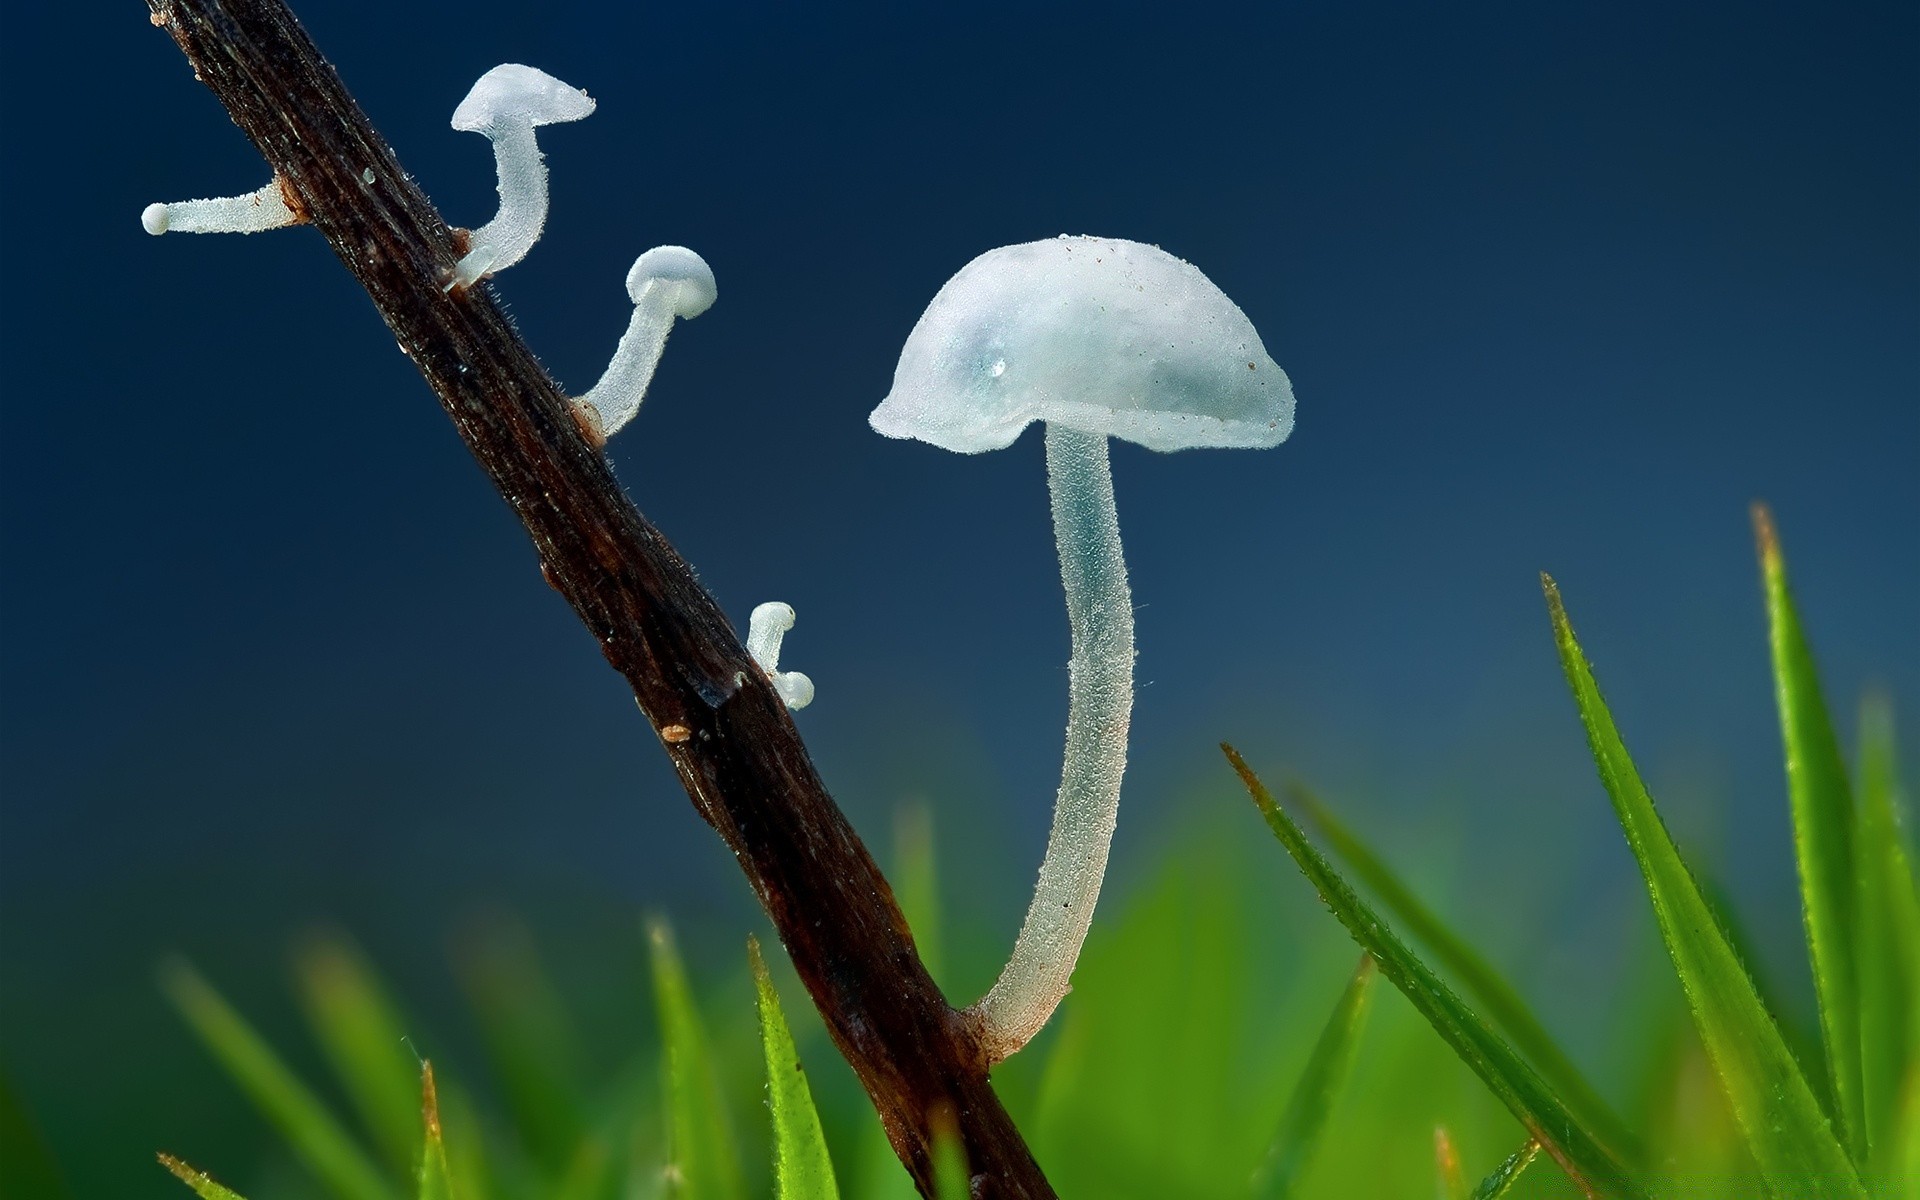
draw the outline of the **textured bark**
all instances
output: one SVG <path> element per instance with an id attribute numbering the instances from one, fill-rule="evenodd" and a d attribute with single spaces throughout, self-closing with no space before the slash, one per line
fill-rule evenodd
<path id="1" fill-rule="evenodd" d="M 445 288 L 459 254 L 454 233 L 410 178 L 281 0 L 150 0 L 154 23 L 170 31 L 196 72 L 264 156 L 293 202 L 364 286 L 399 343 L 429 383 L 476 459 L 525 526 L 548 579 L 599 642 L 607 661 L 626 678 L 698 811 L 733 850 L 840 1049 L 869 1092 L 897 1151 L 924 1195 L 931 1195 L 930 1143 L 935 1126 L 955 1128 L 968 1155 L 976 1197 L 1052 1197 L 1053 1192 L 988 1083 L 984 1057 L 923 967 L 888 883 L 820 781 L 787 711 L 690 568 L 617 486 L 603 455 L 576 424 L 567 401 L 504 317 L 485 284 L 453 293 Z"/>

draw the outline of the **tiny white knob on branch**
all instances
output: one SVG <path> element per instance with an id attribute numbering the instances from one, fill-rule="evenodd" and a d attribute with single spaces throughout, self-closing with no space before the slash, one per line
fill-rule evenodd
<path id="1" fill-rule="evenodd" d="M 746 648 L 755 662 L 768 676 L 776 691 L 789 709 L 797 710 L 811 703 L 815 694 L 814 685 L 807 675 L 797 672 L 782 672 L 777 669 L 780 651 L 785 633 L 795 625 L 795 612 L 791 606 L 781 602 L 767 602 L 757 606 L 751 613 Z"/>

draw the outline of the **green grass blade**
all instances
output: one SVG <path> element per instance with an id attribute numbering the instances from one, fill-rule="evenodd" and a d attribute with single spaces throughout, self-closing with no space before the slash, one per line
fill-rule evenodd
<path id="1" fill-rule="evenodd" d="M 175 962 L 162 971 L 162 984 L 171 1000 L 201 1040 L 239 1086 L 279 1130 L 306 1166 L 340 1200 L 393 1200 L 395 1194 L 376 1167 L 326 1107 L 212 987 L 186 964 Z"/>
<path id="2" fill-rule="evenodd" d="M 1527 1142 L 1498 1166 L 1473 1191 L 1469 1200 L 1498 1200 L 1506 1195 L 1531 1163 L 1535 1160 L 1540 1152 L 1540 1144 L 1529 1137 Z"/>
<path id="3" fill-rule="evenodd" d="M 451 1191 L 460 1200 L 487 1200 L 495 1193 L 493 1165 L 487 1154 L 485 1131 L 472 1102 L 460 1088 L 436 1080 L 435 1091 L 436 1106 L 443 1132 L 443 1144 L 447 1157 Z"/>
<path id="4" fill-rule="evenodd" d="M 934 1200 L 972 1200 L 971 1174 L 964 1148 L 958 1135 L 956 1119 L 950 1110 L 942 1109 L 935 1112 L 931 1122 L 933 1133 L 932 1153 L 934 1182 Z"/>
<path id="5" fill-rule="evenodd" d="M 607 1141 L 600 1134 L 590 1134 L 576 1147 L 571 1160 L 550 1192 L 545 1194 L 544 1200 L 595 1200 L 608 1194 L 614 1155 Z"/>
<path id="6" fill-rule="evenodd" d="M 1335 1103 L 1350 1077 L 1378 971 L 1372 955 L 1364 953 L 1315 1043 L 1292 1094 L 1264 1164 L 1255 1177 L 1254 1196 L 1260 1200 L 1277 1200 L 1290 1194 L 1307 1169 Z"/>
<path id="7" fill-rule="evenodd" d="M 1910 1071 L 1905 1080 L 1898 1127 L 1891 1157 L 1894 1169 L 1890 1173 L 1891 1178 L 1902 1182 L 1902 1189 L 1896 1194 L 1906 1200 L 1920 1200 L 1920 1071 Z"/>
<path id="8" fill-rule="evenodd" d="M 904 804 L 896 811 L 892 862 L 888 874 L 922 960 L 931 975 L 939 981 L 945 968 L 942 908 L 940 904 L 931 808 L 923 802 Z M 849 1170 L 851 1188 L 863 1200 L 918 1200 L 918 1191 L 896 1155 L 878 1118 L 863 1110 L 860 1120 L 858 1137 Z"/>
<path id="9" fill-rule="evenodd" d="M 1558 650 L 1602 780 L 1642 873 L 1666 944 L 1707 1049 L 1754 1158 L 1773 1186 L 1785 1196 L 1865 1198 L 1851 1161 L 1830 1128 L 1824 1112 L 1711 913 L 1640 780 L 1573 633 L 1555 584 L 1542 576 Z"/>
<path id="10" fill-rule="evenodd" d="M 1062 1196 L 1246 1197 L 1251 1175 L 1271 1143 L 1308 1048 L 1325 1021 L 1332 997 L 1309 1001 L 1301 978 L 1320 978 L 1336 992 L 1352 971 L 1353 957 L 1327 927 L 1311 959 L 1299 959 L 1298 927 L 1315 916 L 1269 912 L 1291 880 L 1273 878 L 1271 846 L 1248 845 L 1243 825 L 1236 838 L 1230 810 L 1202 838 L 1189 840 L 1097 926 L 1075 969 L 1073 994 L 1063 1005 L 1042 1060 L 1030 1049 L 1005 1065 L 1039 1067 L 1014 1113 Z M 1329 1150 L 1344 1121 L 1326 1134 L 1316 1174 L 1341 1171 Z M 1003 1066 L 994 1081 L 1006 1093 Z"/>
<path id="11" fill-rule="evenodd" d="M 814 1101 L 788 1025 L 756 938 L 748 937 L 750 967 L 754 975 L 774 1137 L 777 1200 L 838 1200 L 839 1190 Z"/>
<path id="12" fill-rule="evenodd" d="M 567 1169 L 587 1129 L 579 1045 L 572 1021 L 524 926 L 502 920 L 487 927 L 464 944 L 459 959 L 462 980 L 471 999 L 486 1050 L 497 1075 L 512 1119 L 534 1161 L 551 1180 Z"/>
<path id="13" fill-rule="evenodd" d="M 1903 1081 L 1916 1062 L 1914 1021 L 1920 1018 L 1920 906 L 1900 830 L 1897 811 L 1893 721 L 1889 704 L 1881 697 L 1863 703 L 1860 721 L 1859 788 L 1854 845 L 1856 861 L 1856 963 L 1859 969 L 1863 1110 L 1870 1162 L 1879 1167 L 1882 1178 L 1894 1164 L 1892 1152 Z"/>
<path id="14" fill-rule="evenodd" d="M 1757 502 L 1752 509 L 1769 617 L 1771 650 L 1788 781 L 1806 934 L 1820 1014 L 1825 1055 L 1842 1138 L 1857 1162 L 1865 1158 L 1859 991 L 1853 925 L 1855 896 L 1852 801 L 1840 747 L 1822 696 L 1812 655 L 1789 589 L 1783 556 L 1769 510 Z"/>
<path id="15" fill-rule="evenodd" d="M 656 920 L 649 929 L 656 999 L 666 1062 L 666 1088 L 670 1127 L 670 1153 L 682 1185 L 679 1195 L 689 1200 L 745 1200 L 747 1193 L 738 1148 L 726 1110 L 717 1071 L 684 968 L 666 923 Z"/>
<path id="16" fill-rule="evenodd" d="M 0 1072 L 0 1165 L 5 1167 L 4 1177 L 0 1177 L 0 1200 L 17 1200 L 22 1197 L 31 1197 L 35 1200 L 65 1200 L 71 1193 L 37 1123 L 13 1088 L 4 1072 Z"/>
<path id="17" fill-rule="evenodd" d="M 430 1061 L 421 1064 L 421 1121 L 423 1132 L 417 1175 L 417 1200 L 451 1200 L 455 1194 L 442 1125 L 433 1070 Z"/>
<path id="18" fill-rule="evenodd" d="M 1803 1021 L 1791 1021 L 1784 1016 L 1783 991 L 1765 973 L 1754 933 L 1735 905 L 1731 894 L 1723 881 L 1705 869 L 1688 864 L 1695 884 L 1735 957 L 1743 966 L 1763 1007 L 1773 1018 L 1802 1073 L 1811 1083 L 1824 1077 L 1823 1044 L 1817 1014 Z"/>
<path id="19" fill-rule="evenodd" d="M 911 929 L 919 956 L 931 975 L 939 979 L 944 966 L 944 949 L 932 815 L 930 808 L 924 803 L 902 805 L 895 816 L 895 869 L 892 874 L 897 899 Z"/>
<path id="20" fill-rule="evenodd" d="M 339 935 L 322 934 L 309 939 L 296 953 L 295 963 L 301 999 L 319 1043 L 368 1132 L 396 1175 L 415 1166 L 420 1064 L 404 1043 L 404 1031 L 393 1005 L 365 959 Z"/>
<path id="21" fill-rule="evenodd" d="M 205 1173 L 168 1154 L 162 1153 L 157 1156 L 160 1163 L 204 1200 L 245 1200 L 239 1194 L 218 1183 Z"/>
<path id="22" fill-rule="evenodd" d="M 1314 847 L 1231 746 L 1222 747 L 1278 839 L 1349 934 L 1377 960 L 1382 974 L 1400 990 L 1434 1029 L 1572 1178 L 1590 1191 L 1626 1197 L 1646 1197 L 1646 1189 L 1507 1043 L 1494 1034 L 1401 940 Z"/>
<path id="23" fill-rule="evenodd" d="M 1294 782 L 1287 790 L 1296 807 L 1303 809 L 1360 882 L 1367 886 L 1410 936 L 1427 946 L 1438 964 L 1478 1004 L 1493 1024 L 1537 1070 L 1549 1085 L 1601 1139 L 1638 1163 L 1644 1158 L 1639 1143 L 1556 1042 L 1523 999 L 1475 948 L 1462 938 L 1414 894 L 1379 856 L 1306 787 Z"/>

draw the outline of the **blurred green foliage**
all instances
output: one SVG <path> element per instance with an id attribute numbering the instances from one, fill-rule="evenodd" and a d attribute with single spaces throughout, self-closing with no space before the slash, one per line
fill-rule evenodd
<path id="1" fill-rule="evenodd" d="M 1552 632 L 1604 787 L 1644 877 L 1667 960 L 1649 945 L 1620 974 L 1623 1021 L 1608 1046 L 1572 1054 L 1486 954 L 1305 785 L 1289 780 L 1283 805 L 1230 748 L 1228 755 L 1311 892 L 1284 878 L 1276 854 L 1225 823 L 1173 846 L 1148 883 L 1099 922 L 1054 1026 L 995 1080 L 1062 1196 L 1301 1197 L 1405 1196 L 1920 1196 L 1920 913 L 1885 700 L 1862 709 L 1856 773 L 1850 781 L 1769 519 L 1756 514 L 1821 1044 L 1801 1050 L 1747 964 L 1726 903 L 1688 865 L 1640 778 L 1550 581 Z M 371 963 L 340 934 L 316 935 L 298 948 L 297 993 L 331 1081 L 309 1083 L 192 967 L 170 964 L 162 984 L 191 1029 L 279 1133 L 305 1184 L 276 1175 L 248 1193 L 351 1200 L 609 1200 L 651 1197 L 889 1200 L 914 1194 L 857 1088 L 811 1085 L 802 1064 L 838 1066 L 810 1008 L 791 1025 L 779 993 L 795 994 L 787 967 L 750 949 L 752 972 L 721 980 L 692 978 L 663 920 L 648 927 L 658 1039 L 616 1064 L 588 1059 L 572 1012 L 526 936 L 509 926 L 474 944 L 462 962 L 497 1103 L 482 1107 L 461 1084 L 482 1074 L 476 1065 L 435 1076 L 405 1041 L 403 1010 Z M 893 871 L 899 894 L 930 956 L 945 957 L 933 830 L 917 809 L 900 820 Z M 0 1089 L 0 1141 L 12 1162 L 53 1177 L 28 1122 Z M 938 1141 L 940 1195 L 965 1195 L 966 1168 L 956 1142 Z M 163 1154 L 160 1161 L 203 1198 L 237 1195 L 198 1170 Z M 1310 909 L 1313 893 L 1362 948 L 1361 965 Z M 1498 857 L 1478 863 L 1478 887 L 1501 887 Z M 1290 809 L 1306 815 L 1345 869 L 1316 846 Z"/>

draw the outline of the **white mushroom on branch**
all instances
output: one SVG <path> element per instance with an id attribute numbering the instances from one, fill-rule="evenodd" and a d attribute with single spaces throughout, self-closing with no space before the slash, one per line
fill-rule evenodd
<path id="1" fill-rule="evenodd" d="M 548 210 L 548 176 L 535 132 L 539 126 L 580 120 L 594 112 L 595 102 L 589 95 L 536 68 L 510 63 L 496 66 L 481 77 L 456 109 L 450 122 L 455 130 L 480 133 L 491 140 L 495 154 L 500 207 L 494 219 L 470 233 L 467 252 L 458 263 L 448 289 L 466 287 L 523 259 L 543 230 Z"/>
<path id="2" fill-rule="evenodd" d="M 186 233 L 232 233 L 249 234 L 305 223 L 306 217 L 289 204 L 285 182 L 277 176 L 256 191 L 238 196 L 149 204 L 141 214 L 142 226 L 148 234 L 156 236 L 171 232 Z"/>
<path id="3" fill-rule="evenodd" d="M 1271 447 L 1289 436 L 1294 413 L 1293 389 L 1243 312 L 1195 267 L 1153 246 L 1112 238 L 1065 237 L 995 249 L 971 261 L 938 292 L 901 351 L 891 392 L 869 417 L 875 431 L 967 454 L 1004 448 L 1032 421 L 1043 421 L 1051 503 L 1072 638 L 1069 715 L 1062 779 L 1036 890 L 1009 961 L 993 988 L 966 1014 L 990 1063 L 1004 1060 L 1033 1038 L 1064 997 L 1098 897 L 1116 821 L 1133 695 L 1133 611 L 1115 512 L 1106 439 L 1116 436 L 1162 452 L 1197 447 Z"/>
<path id="4" fill-rule="evenodd" d="M 633 419 L 645 396 L 675 318 L 691 319 L 706 311 L 718 297 L 714 273 L 702 257 L 684 246 L 659 246 L 642 253 L 628 273 L 625 287 L 634 306 L 630 321 L 605 372 L 593 388 L 573 401 L 579 416 L 601 443 Z"/>

